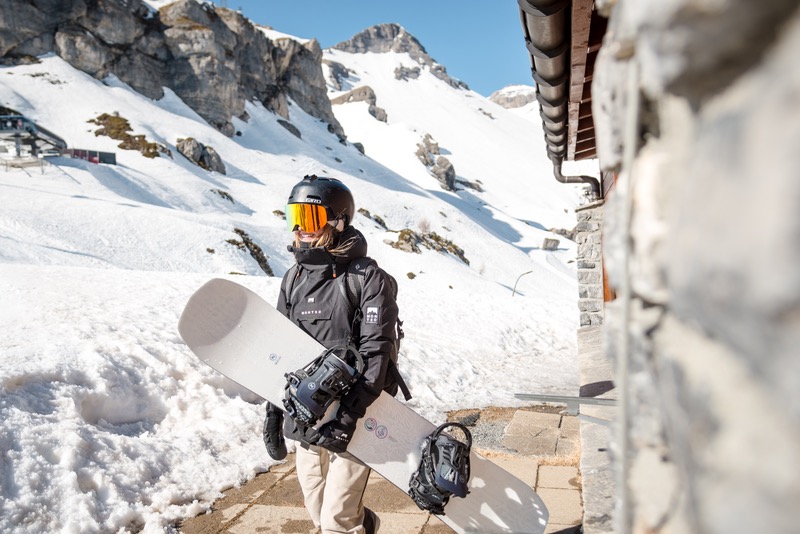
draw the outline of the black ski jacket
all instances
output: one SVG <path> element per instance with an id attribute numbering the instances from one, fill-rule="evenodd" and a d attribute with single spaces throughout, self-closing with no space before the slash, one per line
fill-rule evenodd
<path id="1" fill-rule="evenodd" d="M 283 279 L 277 309 L 327 348 L 345 344 L 350 340 L 353 317 L 343 284 L 335 278 L 346 275 L 349 262 L 366 258 L 367 242 L 363 235 L 353 227 L 347 227 L 341 235 L 338 243 L 356 240 L 345 256 L 334 256 L 324 248 L 301 248 L 289 246 L 289 251 L 293 253 L 299 267 L 293 280 Z M 339 419 L 359 418 L 363 416 L 368 406 L 385 390 L 393 396 L 397 391 L 398 385 L 387 371 L 396 339 L 397 304 L 386 274 L 374 261 L 370 260 L 365 271 L 360 306 L 362 317 L 359 339 L 354 341 L 365 362 L 363 375 L 340 402 Z M 285 434 L 290 438 L 302 441 L 302 434 L 290 418 L 286 418 Z M 309 355 L 309 362 L 316 355 Z M 287 275 L 295 271 L 289 270 Z"/>

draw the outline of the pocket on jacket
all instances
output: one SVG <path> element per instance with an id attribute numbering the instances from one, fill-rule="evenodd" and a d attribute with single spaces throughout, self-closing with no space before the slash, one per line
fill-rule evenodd
<path id="1" fill-rule="evenodd" d="M 303 322 L 314 324 L 318 321 L 328 321 L 331 319 L 333 312 L 333 306 L 328 302 L 317 303 L 313 301 L 300 303 L 295 306 L 294 313 L 297 320 Z"/>

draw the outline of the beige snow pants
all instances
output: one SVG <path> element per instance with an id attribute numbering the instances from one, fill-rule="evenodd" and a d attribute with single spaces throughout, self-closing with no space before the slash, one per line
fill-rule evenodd
<path id="1" fill-rule="evenodd" d="M 296 467 L 298 479 L 304 496 L 305 506 L 315 526 L 321 527 L 322 534 L 362 534 L 365 514 L 362 500 L 371 470 L 348 453 L 334 453 L 318 447 L 303 448 L 298 445 L 296 456 Z"/>

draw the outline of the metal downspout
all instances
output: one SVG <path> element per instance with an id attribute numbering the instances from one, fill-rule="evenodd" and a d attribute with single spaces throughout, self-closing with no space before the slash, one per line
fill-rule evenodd
<path id="1" fill-rule="evenodd" d="M 567 151 L 568 108 L 568 88 L 570 72 L 570 35 L 569 30 L 571 7 L 571 0 L 518 0 L 522 25 L 527 49 L 530 53 L 531 71 L 537 90 L 537 95 L 548 154 L 554 166 L 554 176 L 560 183 L 581 183 L 590 185 L 592 201 L 602 199 L 602 194 L 599 179 L 588 176 L 564 176 L 561 170 L 563 161 Z"/>
<path id="2" fill-rule="evenodd" d="M 591 201 L 599 200 L 601 197 L 600 183 L 597 178 L 585 175 L 564 176 L 561 169 L 563 161 L 562 159 L 550 158 L 554 166 L 554 175 L 557 181 L 567 184 L 583 183 L 588 184 L 591 188 Z"/>

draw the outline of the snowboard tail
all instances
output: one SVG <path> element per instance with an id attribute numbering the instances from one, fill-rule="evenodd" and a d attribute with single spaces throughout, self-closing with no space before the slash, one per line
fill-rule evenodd
<path id="1" fill-rule="evenodd" d="M 191 296 L 180 318 L 178 329 L 185 342 L 198 358 L 222 374 L 282 409 L 286 374 L 297 371 L 326 349 L 255 293 L 236 283 L 223 279 L 211 279 Z M 530 486 L 476 453 L 471 452 L 469 492 L 465 498 L 451 497 L 440 519 L 458 533 L 472 532 L 485 534 L 506 533 L 542 534 L 547 524 L 548 512 L 543 502 Z M 358 424 L 347 451 L 406 493 L 410 479 L 420 464 L 422 441 L 437 428 L 404 404 L 384 392 L 369 408 Z M 318 425 L 334 416 L 339 404 L 334 401 Z"/>

